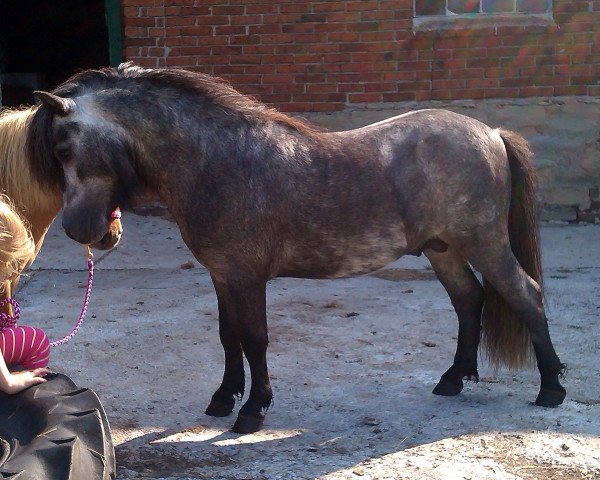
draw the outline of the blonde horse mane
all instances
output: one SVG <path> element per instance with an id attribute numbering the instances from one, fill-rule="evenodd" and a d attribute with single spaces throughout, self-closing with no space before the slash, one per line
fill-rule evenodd
<path id="1" fill-rule="evenodd" d="M 7 196 L 18 214 L 25 219 L 31 230 L 38 251 L 46 231 L 53 219 L 59 212 L 61 205 L 61 193 L 58 187 L 53 189 L 39 183 L 35 178 L 31 171 L 28 152 L 26 144 L 29 125 L 37 107 L 30 107 L 21 109 L 8 109 L 0 111 L 0 193 Z"/>

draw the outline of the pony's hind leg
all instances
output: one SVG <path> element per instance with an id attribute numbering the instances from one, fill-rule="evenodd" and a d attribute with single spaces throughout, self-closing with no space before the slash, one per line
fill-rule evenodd
<path id="1" fill-rule="evenodd" d="M 219 334 L 225 357 L 225 368 L 222 383 L 213 395 L 210 403 L 205 412 L 208 415 L 218 417 L 228 416 L 232 411 L 235 405 L 236 397 L 243 397 L 245 385 L 245 380 L 242 348 L 237 323 L 235 310 L 233 310 L 233 302 L 228 286 L 218 283 L 213 277 L 213 282 L 216 291 L 219 311 Z"/>
<path id="2" fill-rule="evenodd" d="M 535 403 L 541 406 L 551 407 L 561 405 L 566 395 L 566 391 L 558 379 L 564 374 L 565 366 L 560 360 L 556 353 L 550 337 L 547 320 L 544 310 L 541 286 L 526 273 L 516 259 L 506 241 L 499 244 L 476 248 L 469 252 L 469 259 L 474 268 L 480 271 L 486 281 L 490 283 L 524 324 L 529 332 L 541 378 L 541 387 Z M 506 340 L 498 339 L 497 349 L 503 349 L 503 352 L 496 351 L 496 355 L 502 355 L 510 360 L 511 354 L 517 350 L 517 345 L 509 345 Z"/>
<path id="3" fill-rule="evenodd" d="M 433 391 L 436 395 L 452 396 L 456 395 L 462 391 L 464 378 L 478 382 L 477 355 L 480 337 L 480 322 L 483 303 L 483 289 L 466 260 L 451 247 L 447 252 L 441 253 L 430 250 L 425 250 L 426 255 L 430 261 L 437 276 L 447 292 L 458 317 L 459 323 L 457 349 L 452 366 L 444 373 Z"/>

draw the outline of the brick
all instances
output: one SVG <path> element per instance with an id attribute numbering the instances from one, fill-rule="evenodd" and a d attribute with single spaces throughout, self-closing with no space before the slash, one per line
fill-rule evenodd
<path id="1" fill-rule="evenodd" d="M 589 86 L 588 89 L 588 94 L 591 96 L 600 96 L 600 85 L 598 86 Z"/>
<path id="2" fill-rule="evenodd" d="M 209 14 L 218 15 L 243 15 L 247 7 L 240 5 L 216 5 L 210 9 L 210 7 L 206 7 L 213 12 L 206 12 L 205 15 Z"/>
<path id="3" fill-rule="evenodd" d="M 245 28 L 247 27 L 243 26 L 222 25 L 214 27 L 214 35 L 244 35 L 247 33 Z"/>
<path id="4" fill-rule="evenodd" d="M 415 100 L 415 91 L 404 91 L 406 92 L 382 93 L 382 102 L 392 102 L 411 101 Z"/>
<path id="5" fill-rule="evenodd" d="M 293 37 L 294 41 L 300 43 L 318 43 L 325 42 L 327 37 L 325 33 L 319 34 L 313 33 L 315 34 L 294 34 Z"/>
<path id="6" fill-rule="evenodd" d="M 382 93 L 358 93 L 356 94 L 348 94 L 348 101 L 351 103 L 373 103 L 382 101 Z"/>
<path id="7" fill-rule="evenodd" d="M 532 77 L 534 86 L 560 86 L 569 84 L 569 76 L 549 76 L 541 75 Z"/>
<path id="8" fill-rule="evenodd" d="M 323 74 L 311 74 L 305 73 L 307 74 L 296 75 L 293 80 L 297 83 L 305 83 L 309 84 L 314 83 L 324 83 L 326 80 L 326 76 Z"/>
<path id="9" fill-rule="evenodd" d="M 193 65 L 197 65 L 198 60 L 198 56 L 169 56 L 166 61 L 167 66 L 181 66 L 181 67 Z"/>
<path id="10" fill-rule="evenodd" d="M 471 68 L 469 69 L 465 69 L 451 70 L 450 74 L 450 78 L 459 79 L 482 78 L 484 70 L 480 68 Z"/>
<path id="11" fill-rule="evenodd" d="M 153 18 L 144 17 L 142 18 L 133 18 L 127 19 L 127 26 L 130 27 L 151 27 L 155 26 L 155 19 Z"/>
<path id="12" fill-rule="evenodd" d="M 140 16 L 141 12 L 141 9 L 137 6 L 131 6 L 129 7 L 124 7 L 123 10 L 123 15 L 126 19 L 128 18 L 132 18 Z"/>
<path id="13" fill-rule="evenodd" d="M 145 38 L 137 38 L 133 37 L 135 38 L 128 38 L 124 39 L 124 47 L 136 46 L 140 47 L 147 46 L 154 46 L 156 43 L 156 39 L 147 37 Z"/>
<path id="14" fill-rule="evenodd" d="M 519 89 L 519 96 L 525 97 L 540 96 L 552 96 L 554 92 L 553 91 L 553 87 L 524 87 Z"/>
<path id="15" fill-rule="evenodd" d="M 497 88 L 493 89 L 485 89 L 485 98 L 515 98 L 519 96 L 519 88 Z"/>
<path id="16" fill-rule="evenodd" d="M 476 48 L 458 48 L 453 50 L 452 58 L 483 58 L 487 57 L 488 53 L 488 48 Z"/>
<path id="17" fill-rule="evenodd" d="M 209 54 L 222 56 L 223 55 L 240 55 L 244 54 L 243 46 L 221 45 L 217 45 L 209 47 L 185 47 L 180 49 L 184 52 L 188 51 L 190 52 L 194 52 L 193 48 L 194 49 L 200 49 L 204 50 L 207 49 L 210 51 L 206 52 L 202 51 L 203 52 L 198 51 L 197 54 Z"/>
<path id="18" fill-rule="evenodd" d="M 391 31 L 387 32 L 383 31 L 384 32 L 364 32 L 360 34 L 360 41 L 365 42 L 389 42 L 393 41 L 395 37 L 395 33 Z"/>
<path id="19" fill-rule="evenodd" d="M 457 89 L 464 89 L 466 84 L 465 80 L 459 79 L 441 79 L 439 80 L 432 80 L 432 89 L 435 90 L 444 89 L 442 90 Z"/>
<path id="20" fill-rule="evenodd" d="M 584 95 L 586 95 L 588 91 L 588 87 L 585 85 L 572 85 L 568 86 L 554 86 L 554 95 L 557 96 Z"/>
<path id="21" fill-rule="evenodd" d="M 126 37 L 133 38 L 147 37 L 148 35 L 148 28 L 144 27 L 125 27 L 124 32 Z"/>
<path id="22" fill-rule="evenodd" d="M 328 34 L 328 42 L 348 43 L 357 42 L 360 40 L 360 34 L 357 32 L 334 32 Z"/>
<path id="23" fill-rule="evenodd" d="M 323 84 L 310 84 L 306 85 L 306 93 L 331 93 L 338 92 L 337 84 L 325 83 Z"/>
<path id="24" fill-rule="evenodd" d="M 362 21 L 371 21 L 375 20 L 379 21 L 388 20 L 394 17 L 394 10 L 373 9 L 375 10 L 369 10 L 361 12 L 360 19 Z"/>
<path id="25" fill-rule="evenodd" d="M 368 93 L 373 92 L 396 92 L 398 89 L 398 84 L 389 82 L 380 82 L 376 83 L 370 82 L 366 84 L 365 83 L 365 87 L 364 91 Z"/>
<path id="26" fill-rule="evenodd" d="M 345 6 L 344 2 L 340 1 L 329 1 L 331 2 L 319 3 L 313 3 L 313 11 L 316 13 L 324 12 L 328 12 L 345 11 L 346 6 Z"/>
<path id="27" fill-rule="evenodd" d="M 182 6 L 181 10 L 181 14 L 184 15 L 202 16 L 209 15 L 218 15 L 218 13 L 214 10 L 219 7 L 199 6 L 194 7 L 188 6 Z"/>
<path id="28" fill-rule="evenodd" d="M 365 84 L 355 83 L 339 83 L 337 84 L 336 84 L 338 88 L 338 92 L 355 93 L 363 93 L 365 90 Z"/>
<path id="29" fill-rule="evenodd" d="M 230 64 L 261 64 L 262 58 L 260 55 L 231 55 L 230 58 Z"/>
<path id="30" fill-rule="evenodd" d="M 245 45 L 241 44 L 242 52 L 246 54 L 255 55 L 275 55 L 275 45 Z"/>
<path id="31" fill-rule="evenodd" d="M 336 93 L 300 93 L 291 95 L 294 102 L 343 102 L 346 98 L 346 94 Z"/>
<path id="32" fill-rule="evenodd" d="M 286 93 L 304 93 L 305 91 L 305 85 L 303 84 L 291 83 L 288 83 L 284 84 L 279 84 L 276 88 L 277 92 Z"/>
<path id="33" fill-rule="evenodd" d="M 251 25 L 262 24 L 262 15 L 242 15 L 238 16 L 224 17 L 230 19 L 231 25 Z M 229 23 L 229 19 L 228 21 L 227 23 Z M 206 17 L 209 18 L 211 17 Z"/>
<path id="34" fill-rule="evenodd" d="M 313 33 L 316 31 L 315 24 L 297 23 L 295 24 L 289 24 L 281 25 L 280 28 L 281 32 L 286 33 Z M 270 24 L 266 26 L 272 25 L 276 25 L 274 24 Z M 273 31 L 268 33 L 274 33 Z"/>
<path id="35" fill-rule="evenodd" d="M 260 38 L 260 43 L 265 44 L 275 44 L 294 43 L 294 34 L 265 34 L 267 35 L 262 35 L 257 38 Z"/>
<path id="36" fill-rule="evenodd" d="M 258 14 L 274 14 L 279 13 L 280 9 L 278 4 L 274 2 L 274 3 L 270 4 L 262 3 L 264 4 L 250 5 L 245 5 L 245 13 L 249 15 Z"/>
<path id="37" fill-rule="evenodd" d="M 597 76 L 593 75 L 571 75 L 571 82 L 570 80 L 571 85 L 593 85 L 597 84 L 598 79 Z"/>
<path id="38" fill-rule="evenodd" d="M 222 38 L 229 39 L 229 44 L 234 45 L 239 45 L 243 46 L 260 44 L 262 36 L 257 35 L 232 35 L 228 37 L 223 36 Z"/>
<path id="39" fill-rule="evenodd" d="M 513 78 L 509 78 L 499 79 L 499 87 L 524 87 L 533 86 L 533 77 L 515 77 Z"/>
<path id="40" fill-rule="evenodd" d="M 263 21 L 260 23 L 267 24 L 273 23 L 282 25 L 285 24 L 295 24 L 298 20 L 298 15 L 292 14 L 274 14 L 270 15 L 266 14 L 262 16 Z"/>
<path id="41" fill-rule="evenodd" d="M 213 34 L 213 28 L 210 26 L 191 26 L 187 27 L 182 27 L 178 29 L 178 33 L 173 32 L 167 34 L 170 36 L 175 36 L 179 34 L 183 36 L 209 36 Z"/>
<path id="42" fill-rule="evenodd" d="M 360 18 L 360 14 L 357 12 L 333 12 L 328 15 L 328 22 L 335 23 L 335 22 L 354 23 L 359 22 Z"/>
<path id="43" fill-rule="evenodd" d="M 571 56 L 562 54 L 564 55 L 543 56 L 535 57 L 535 65 L 541 66 L 542 65 L 565 65 L 571 63 Z"/>
<path id="44" fill-rule="evenodd" d="M 587 76 L 592 75 L 592 70 L 590 64 L 583 64 L 581 65 L 560 65 L 552 67 L 554 73 L 558 75 Z"/>
<path id="45" fill-rule="evenodd" d="M 262 75 L 262 83 L 266 84 L 270 84 L 289 83 L 294 82 L 294 76 L 289 74 L 288 75 L 274 74 L 269 75 Z"/>
<path id="46" fill-rule="evenodd" d="M 483 89 L 468 89 L 466 90 L 452 90 L 449 92 L 450 96 L 450 99 L 454 100 L 469 99 L 482 99 L 486 97 L 487 90 Z"/>
<path id="47" fill-rule="evenodd" d="M 167 29 L 163 28 L 151 27 L 152 28 L 148 28 L 148 36 L 151 37 L 166 37 L 167 33 Z"/>
<path id="48" fill-rule="evenodd" d="M 281 13 L 303 13 L 311 11 L 311 2 L 307 1 L 301 1 L 299 2 L 285 3 L 281 3 L 280 8 Z"/>
<path id="49" fill-rule="evenodd" d="M 471 89 L 471 88 L 478 89 L 493 88 L 498 87 L 498 79 L 482 78 L 473 78 L 466 80 L 466 88 Z"/>
<path id="50" fill-rule="evenodd" d="M 230 23 L 230 17 L 233 24 L 233 20 L 240 17 L 231 17 L 223 15 L 207 15 L 205 16 L 196 16 L 196 25 L 208 25 L 212 26 L 217 25 L 226 25 Z"/>

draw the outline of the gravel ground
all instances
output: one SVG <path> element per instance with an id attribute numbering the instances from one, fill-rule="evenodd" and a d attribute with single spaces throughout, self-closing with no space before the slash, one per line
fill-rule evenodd
<path id="1" fill-rule="evenodd" d="M 537 395 L 539 378 L 535 371 L 492 371 L 481 358 L 479 384 L 468 384 L 462 394 L 452 399 L 431 395 L 432 388 L 451 363 L 456 344 L 457 322 L 449 300 L 424 258 L 405 258 L 372 275 L 333 281 L 278 279 L 270 283 L 268 294 L 270 344 L 268 358 L 275 398 L 262 432 L 243 436 L 229 432 L 235 417 L 211 418 L 202 414 L 222 375 L 223 356 L 218 337 L 216 300 L 207 271 L 197 264 L 182 242 L 176 226 L 161 218 L 126 215 L 123 219 L 126 231 L 121 245 L 107 254 L 97 254 L 95 283 L 86 324 L 72 342 L 52 351 L 52 369 L 66 373 L 80 386 L 93 388 L 102 400 L 112 426 L 120 479 L 473 479 L 600 479 L 600 226 L 545 224 L 542 229 L 547 308 L 553 340 L 561 359 L 568 364 L 567 399 L 559 409 L 545 409 L 530 405 Z M 42 326 L 53 339 L 69 331 L 79 312 L 86 277 L 83 249 L 67 240 L 56 221 L 40 256 L 18 294 L 23 310 L 23 322 Z"/>

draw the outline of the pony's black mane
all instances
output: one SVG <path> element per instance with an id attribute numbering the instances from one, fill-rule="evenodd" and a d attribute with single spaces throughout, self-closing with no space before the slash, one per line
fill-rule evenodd
<path id="1" fill-rule="evenodd" d="M 86 70 L 76 74 L 54 90 L 54 94 L 64 97 L 73 97 L 86 91 L 105 88 L 127 79 L 145 80 L 153 84 L 179 89 L 191 90 L 209 99 L 215 104 L 230 110 L 235 111 L 249 118 L 260 118 L 276 122 L 304 134 L 312 135 L 320 131 L 317 127 L 304 120 L 292 117 L 266 105 L 251 97 L 243 94 L 234 89 L 226 80 L 199 72 L 193 72 L 181 69 L 169 69 L 165 68 L 153 69 L 142 68 L 130 62 L 122 63 L 118 68 L 106 68 L 98 70 Z"/>
<path id="2" fill-rule="evenodd" d="M 316 136 L 321 130 L 308 122 L 285 114 L 235 90 L 226 80 L 206 74 L 179 69 L 149 69 L 140 67 L 128 61 L 117 68 L 89 69 L 75 74 L 51 92 L 61 97 L 76 97 L 85 93 L 113 87 L 121 82 L 126 83 L 129 79 L 147 81 L 151 84 L 179 89 L 190 90 L 204 96 L 215 104 L 238 113 L 249 119 L 261 119 L 274 122 L 308 136 Z M 32 118 L 28 133 L 27 146 L 32 173 L 39 182 L 48 186 L 63 185 L 62 168 L 53 156 L 52 125 L 53 112 L 46 106 L 40 105 Z"/>

